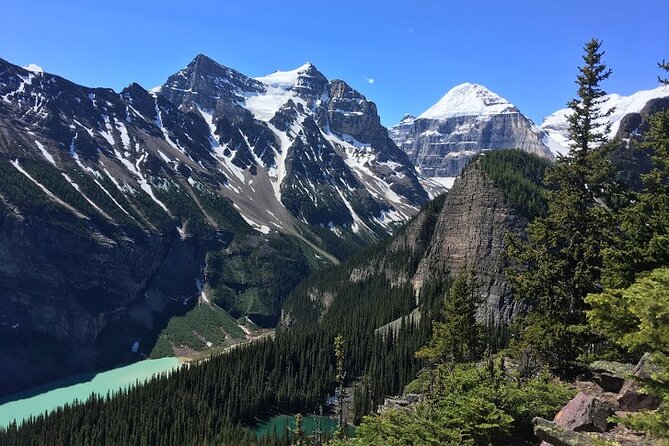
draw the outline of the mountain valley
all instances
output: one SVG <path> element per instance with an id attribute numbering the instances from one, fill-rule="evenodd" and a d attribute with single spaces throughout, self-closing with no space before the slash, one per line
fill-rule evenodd
<path id="1" fill-rule="evenodd" d="M 151 90 L 135 83 L 118 90 L 80 85 L 32 64 L 21 67 L 0 58 L 0 419 L 0 444 L 88 444 L 286 446 L 535 446 L 601 446 L 663 445 L 669 437 L 669 253 L 669 99 L 669 63 L 660 63 L 659 87 L 622 96 L 599 87 L 612 73 L 603 61 L 602 42 L 594 38 L 584 45 L 575 98 L 537 125 L 508 100 L 477 83 L 458 84 L 425 111 L 386 129 L 375 103 L 342 79 L 329 79 L 309 61 L 295 69 L 252 77 L 200 54 Z M 361 77 L 369 88 L 384 77 Z"/>

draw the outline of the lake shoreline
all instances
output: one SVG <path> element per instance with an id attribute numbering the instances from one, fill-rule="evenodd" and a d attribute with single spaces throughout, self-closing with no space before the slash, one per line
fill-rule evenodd
<path id="1" fill-rule="evenodd" d="M 145 382 L 155 375 L 172 372 L 187 362 L 175 357 L 154 359 L 146 359 L 104 371 L 73 375 L 21 392 L 0 399 L 0 428 L 5 428 L 14 421 L 20 424 L 31 416 L 40 415 L 76 401 L 85 401 L 93 394 L 104 396 L 132 386 L 139 382 Z"/>

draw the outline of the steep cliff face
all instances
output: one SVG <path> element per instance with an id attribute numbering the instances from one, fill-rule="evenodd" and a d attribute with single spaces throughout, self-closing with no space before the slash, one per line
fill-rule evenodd
<path id="1" fill-rule="evenodd" d="M 363 283 L 378 280 L 385 284 L 380 286 L 389 289 L 410 285 L 419 301 L 434 280 L 454 275 L 469 269 L 475 274 L 481 299 L 478 316 L 481 321 L 492 324 L 507 324 L 526 307 L 514 299 L 512 290 L 506 280 L 504 272 L 507 265 L 505 254 L 507 234 L 513 234 L 522 237 L 526 226 L 536 208 L 529 208 L 525 201 L 535 203 L 542 201 L 539 183 L 548 162 L 540 158 L 517 151 L 499 151 L 482 155 L 469 165 L 446 194 L 431 202 L 388 241 L 367 250 L 333 270 L 319 273 L 318 277 L 308 280 L 287 300 L 282 313 L 282 324 L 289 325 L 317 319 L 322 316 L 345 282 Z M 529 179 L 523 192 L 514 191 L 512 196 L 507 182 L 501 181 L 499 176 L 510 171 Z M 326 303 L 322 296 L 329 296 Z"/>
<path id="2" fill-rule="evenodd" d="M 458 175 L 474 155 L 483 151 L 501 149 L 517 149 L 543 157 L 553 158 L 547 144 L 547 135 L 537 127 L 514 106 L 505 99 L 479 85 L 466 83 L 453 88 L 435 105 L 416 118 L 408 114 L 398 125 L 389 129 L 390 135 L 400 148 L 406 152 L 421 174 L 430 177 L 453 177 Z"/>
<path id="3" fill-rule="evenodd" d="M 453 276 L 467 269 L 475 274 L 482 300 L 479 312 L 479 319 L 496 323 L 507 323 L 525 307 L 513 300 L 513 294 L 504 276 L 504 269 L 508 266 L 504 253 L 506 248 L 505 241 L 507 234 L 521 235 L 528 221 L 510 206 L 504 192 L 494 185 L 480 166 L 475 163 L 463 173 L 446 196 L 443 206 L 435 225 L 432 238 L 412 280 L 414 287 L 417 291 L 436 274 L 441 274 L 447 270 Z"/>

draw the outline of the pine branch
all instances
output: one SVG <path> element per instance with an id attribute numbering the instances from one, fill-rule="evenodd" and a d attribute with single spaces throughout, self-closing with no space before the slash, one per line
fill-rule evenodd
<path id="1" fill-rule="evenodd" d="M 658 63 L 659 68 L 665 71 L 669 72 L 669 63 L 664 60 L 661 61 L 663 62 Z M 661 84 L 665 85 L 669 85 L 669 78 L 663 78 L 660 76 L 658 76 L 658 80 Z"/>

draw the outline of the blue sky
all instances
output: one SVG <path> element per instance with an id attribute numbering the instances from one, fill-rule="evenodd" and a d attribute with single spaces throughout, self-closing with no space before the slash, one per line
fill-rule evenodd
<path id="1" fill-rule="evenodd" d="M 11 0 L 1 0 L 3 24 L 0 28 L 0 57 L 20 65 L 35 63 L 50 71 L 87 86 L 106 86 L 119 90 L 134 80 L 147 88 L 158 85 L 201 52 L 252 77 L 293 68 L 310 60 L 329 78 L 341 78 L 376 102 L 384 125 L 394 124 L 407 112 L 418 114 L 432 105 L 450 88 L 465 81 L 480 83 L 508 99 L 538 123 L 574 95 L 576 71 L 584 43 L 593 36 L 604 40 L 605 59 L 615 74 L 603 85 L 607 91 L 625 94 L 657 86 L 656 62 L 669 56 L 669 0 L 597 1 L 582 0 L 542 1 L 372 1 L 222 1 L 126 0 L 114 1 L 32 0 L 28 3 Z"/>

